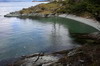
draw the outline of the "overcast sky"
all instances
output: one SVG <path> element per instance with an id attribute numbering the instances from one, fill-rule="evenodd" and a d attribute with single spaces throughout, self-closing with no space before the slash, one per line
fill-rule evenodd
<path id="1" fill-rule="evenodd" d="M 0 0 L 0 2 L 7 2 L 18 1 L 33 1 L 31 0 Z"/>
<path id="2" fill-rule="evenodd" d="M 35 1 L 33 0 L 0 0 L 0 2 L 22 2 L 27 1 L 25 2 L 29 1 L 30 2 Z M 36 1 L 46 1 L 48 0 L 34 0 Z"/>

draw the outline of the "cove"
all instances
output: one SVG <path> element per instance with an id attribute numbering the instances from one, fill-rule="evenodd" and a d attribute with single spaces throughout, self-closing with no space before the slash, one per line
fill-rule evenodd
<path id="1" fill-rule="evenodd" d="M 63 18 L 56 17 L 48 18 L 15 18 L 17 17 L 7 18 L 3 16 L 3 15 L 7 13 L 11 10 L 12 11 L 18 10 L 26 6 L 27 5 L 23 5 L 22 7 L 22 3 L 18 2 L 20 3 L 7 3 L 5 4 L 10 6 L 9 7 L 5 6 L 0 6 L 4 8 L 1 8 L 0 19 L 0 60 L 9 58 L 13 58 L 18 57 L 23 55 L 27 55 L 30 54 L 43 52 L 45 53 L 49 53 L 57 51 L 69 49 L 74 48 L 80 46 L 80 44 L 79 44 L 72 40 L 75 38 L 69 37 L 72 35 L 69 33 L 90 33 L 99 31 L 90 26 L 79 22 L 74 20 Z M 2 9 L 6 9 L 8 10 L 3 11 Z M 18 6 L 16 6 L 16 4 L 21 4 Z M 29 4 L 27 3 L 28 7 L 30 4 L 29 2 Z M 12 5 L 14 6 L 11 6 Z M 15 9 L 16 8 L 18 9 Z"/>
<path id="2" fill-rule="evenodd" d="M 83 24 L 79 22 L 72 20 L 64 18 L 54 17 L 56 18 L 34 18 L 30 19 L 28 18 L 24 19 L 16 18 L 5 18 L 11 20 L 6 22 L 2 22 L 0 23 L 2 28 L 1 30 L 0 28 L 0 49 L 1 51 L 0 58 L 6 59 L 7 58 L 16 57 L 29 54 L 33 53 L 37 53 L 41 52 L 48 53 L 62 50 L 69 49 L 76 47 L 77 47 L 80 45 L 73 41 L 73 38 L 70 37 L 70 33 L 90 33 L 98 31 L 94 28 L 85 24 Z"/>

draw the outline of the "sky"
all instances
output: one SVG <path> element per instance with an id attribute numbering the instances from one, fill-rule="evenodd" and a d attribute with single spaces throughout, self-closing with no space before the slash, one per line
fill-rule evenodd
<path id="1" fill-rule="evenodd" d="M 0 0 L 0 2 L 14 2 L 25 1 L 33 1 L 31 0 Z"/>
<path id="2" fill-rule="evenodd" d="M 0 2 L 30 2 L 35 1 L 33 0 L 0 0 Z M 46 0 L 34 0 L 36 1 L 44 1 Z"/>

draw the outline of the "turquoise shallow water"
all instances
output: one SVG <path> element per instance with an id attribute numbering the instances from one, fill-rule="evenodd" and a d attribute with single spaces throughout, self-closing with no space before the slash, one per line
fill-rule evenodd
<path id="1" fill-rule="evenodd" d="M 17 17 L 8 18 L 4 17 L 4 15 L 10 12 L 22 9 L 23 8 L 31 6 L 38 4 L 40 3 L 38 2 L 10 2 L 6 3 L 2 2 L 0 4 L 0 60 L 9 58 L 16 57 L 29 54 L 41 52 L 49 53 L 50 52 L 58 51 L 66 49 L 70 49 L 78 46 L 80 45 L 73 41 L 73 39 L 75 39 L 70 37 L 70 33 L 90 33 L 98 31 L 94 28 L 85 24 L 72 20 L 63 18 L 56 17 L 54 18 L 15 18 Z"/>

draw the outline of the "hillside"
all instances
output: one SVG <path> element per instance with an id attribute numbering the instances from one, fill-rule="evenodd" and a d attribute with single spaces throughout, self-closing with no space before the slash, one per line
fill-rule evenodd
<path id="1" fill-rule="evenodd" d="M 66 8 L 61 9 L 60 12 L 61 13 L 75 14 L 74 15 L 85 17 L 88 18 L 94 18 L 99 21 L 100 21 L 100 1 L 98 0 L 92 1 L 94 0 L 67 0 L 63 1 L 58 1 L 58 3 L 60 3 Z"/>
<path id="2" fill-rule="evenodd" d="M 72 14 L 86 18 L 89 18 L 94 19 L 100 21 L 100 3 L 99 5 L 100 1 L 98 0 L 94 0 L 96 1 L 90 0 L 55 0 L 51 2 L 46 4 L 40 4 L 36 6 L 34 6 L 27 8 L 23 8 L 22 10 L 15 12 L 13 12 L 5 16 L 40 16 L 47 17 L 56 16 L 60 14 Z"/>

